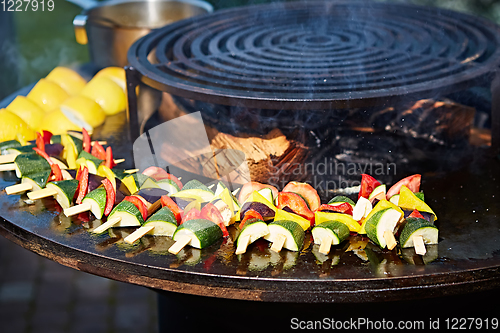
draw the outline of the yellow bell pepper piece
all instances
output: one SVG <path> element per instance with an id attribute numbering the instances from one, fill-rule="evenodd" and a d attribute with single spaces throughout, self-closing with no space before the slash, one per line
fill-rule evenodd
<path id="1" fill-rule="evenodd" d="M 421 200 L 410 190 L 405 186 L 401 186 L 400 193 L 398 205 L 402 208 L 410 210 L 416 210 L 430 213 L 434 215 L 436 221 L 437 220 L 437 216 L 434 212 L 425 202 Z"/>
<path id="2" fill-rule="evenodd" d="M 290 213 L 286 211 L 279 209 L 277 209 L 275 214 L 274 221 L 286 220 L 290 220 L 295 222 L 299 224 L 305 232 L 311 225 L 309 221 L 301 216 L 296 214 Z"/>
<path id="3" fill-rule="evenodd" d="M 327 221 L 336 221 L 340 222 L 344 224 L 348 227 L 351 232 L 359 232 L 361 227 L 359 223 L 355 220 L 350 215 L 341 213 L 317 212 L 315 212 L 315 225 L 318 225 Z"/>

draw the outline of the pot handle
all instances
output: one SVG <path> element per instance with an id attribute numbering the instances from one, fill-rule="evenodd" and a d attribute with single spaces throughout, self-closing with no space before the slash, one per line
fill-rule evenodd
<path id="1" fill-rule="evenodd" d="M 82 14 L 83 15 L 78 15 L 74 18 L 73 22 L 76 40 L 79 44 L 85 45 L 88 43 L 88 39 L 86 30 L 87 16 Z"/>
<path id="2" fill-rule="evenodd" d="M 94 0 L 66 0 L 66 1 L 74 4 L 82 8 L 83 9 L 89 9 L 97 6 L 98 4 L 98 2 Z"/>

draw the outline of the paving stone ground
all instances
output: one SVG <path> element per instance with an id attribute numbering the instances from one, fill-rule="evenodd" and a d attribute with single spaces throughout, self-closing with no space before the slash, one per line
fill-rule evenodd
<path id="1" fill-rule="evenodd" d="M 19 246 L 0 236 L 0 333 L 63 333 L 112 333 L 116 332 L 125 333 L 131 332 L 158 333 L 157 303 L 156 294 L 149 289 L 104 278 L 75 270 L 46 259 Z"/>

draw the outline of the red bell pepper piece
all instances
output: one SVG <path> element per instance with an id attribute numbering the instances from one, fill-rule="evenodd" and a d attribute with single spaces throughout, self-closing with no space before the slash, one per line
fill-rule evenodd
<path id="1" fill-rule="evenodd" d="M 269 243 L 261 238 L 254 242 L 255 245 L 253 245 L 257 248 L 258 252 L 262 253 L 268 249 L 269 247 Z"/>
<path id="2" fill-rule="evenodd" d="M 162 168 L 156 166 L 152 166 L 147 168 L 141 173 L 143 174 L 151 177 L 157 181 L 164 179 L 169 179 L 175 182 L 179 188 L 181 190 L 183 186 L 181 182 L 178 178 L 173 175 L 168 173 L 167 171 Z"/>
<path id="3" fill-rule="evenodd" d="M 83 166 L 81 164 L 79 168 L 77 171 L 75 178 L 76 180 L 80 181 L 81 179 Z"/>
<path id="4" fill-rule="evenodd" d="M 101 181 L 106 191 L 106 203 L 104 211 L 104 216 L 108 216 L 112 210 L 115 202 L 116 192 L 114 187 L 111 181 L 107 178 L 106 178 Z"/>
<path id="5" fill-rule="evenodd" d="M 40 132 L 36 132 L 36 147 L 40 150 L 44 152 L 45 152 L 45 145 L 44 138 L 43 138 L 41 133 Z"/>
<path id="6" fill-rule="evenodd" d="M 169 179 L 176 183 L 180 190 L 182 190 L 183 186 L 182 182 L 175 176 L 171 174 L 167 173 L 166 172 L 166 176 L 157 180 L 166 179 L 164 178 Z"/>
<path id="7" fill-rule="evenodd" d="M 63 180 L 63 177 L 62 172 L 59 166 L 59 165 L 54 163 L 54 164 L 51 165 L 52 178 L 51 176 L 52 181 L 59 181 Z"/>
<path id="8" fill-rule="evenodd" d="M 84 222 L 89 222 L 90 220 L 89 212 L 83 212 L 77 215 L 78 220 L 81 220 L 79 221 L 86 223 Z"/>
<path id="9" fill-rule="evenodd" d="M 217 224 L 221 229 L 223 233 L 223 237 L 225 237 L 229 236 L 229 234 L 225 225 L 221 214 L 217 207 L 211 203 L 208 203 L 202 208 L 201 213 L 201 218 L 203 218 L 211 221 Z"/>
<path id="10" fill-rule="evenodd" d="M 47 160 L 48 164 L 52 166 L 54 163 L 50 158 L 48 154 L 43 150 L 37 147 L 33 147 L 32 149 L 39 155 Z"/>
<path id="11" fill-rule="evenodd" d="M 264 184 L 257 182 L 252 181 L 247 183 L 242 186 L 239 192 L 239 196 L 238 198 L 239 202 L 244 203 L 249 196 L 255 191 L 257 191 L 264 188 L 270 188 L 272 192 L 273 196 L 273 198 L 276 198 L 279 192 L 276 187 L 272 186 L 273 185 Z"/>
<path id="12" fill-rule="evenodd" d="M 321 204 L 321 200 L 316 189 L 307 183 L 303 183 L 294 181 L 290 181 L 283 189 L 283 192 L 290 192 L 299 194 L 304 200 L 308 205 L 311 211 L 316 211 Z"/>
<path id="13" fill-rule="evenodd" d="M 106 149 L 104 158 L 103 159 L 105 160 L 104 165 L 110 169 L 111 169 L 116 165 L 114 162 L 113 154 L 112 149 L 109 145 Z"/>
<path id="14" fill-rule="evenodd" d="M 78 193 L 76 201 L 76 204 L 81 204 L 83 199 L 84 198 L 88 191 L 89 175 L 89 171 L 87 167 L 86 166 L 82 168 L 84 169 L 80 169 L 79 175 L 79 182 Z"/>
<path id="15" fill-rule="evenodd" d="M 395 184 L 387 191 L 387 195 L 386 196 L 388 201 L 393 195 L 399 194 L 400 190 L 403 185 L 407 187 L 408 187 L 408 189 L 414 193 L 419 192 L 420 188 L 421 180 L 421 175 L 419 174 L 415 174 L 402 179 Z"/>
<path id="16" fill-rule="evenodd" d="M 99 159 L 104 160 L 106 159 L 106 151 L 98 141 L 96 141 L 93 146 L 91 152 L 91 154 L 95 157 Z"/>
<path id="17" fill-rule="evenodd" d="M 243 229 L 245 225 L 246 222 L 250 219 L 258 219 L 264 221 L 260 213 L 252 209 L 250 209 L 245 212 L 244 217 L 240 223 L 239 226 L 240 229 Z"/>
<path id="18" fill-rule="evenodd" d="M 43 140 L 45 144 L 50 144 L 51 137 L 54 135 L 49 131 L 45 130 L 43 130 L 42 133 Z"/>
<path id="19" fill-rule="evenodd" d="M 419 211 L 415 209 L 408 217 L 420 218 L 424 219 L 424 217 Z"/>
<path id="20" fill-rule="evenodd" d="M 304 200 L 301 196 L 295 193 L 289 192 L 279 192 L 277 199 L 277 208 L 282 209 L 285 207 L 289 207 L 294 213 L 303 217 L 311 223 L 311 227 L 314 223 L 314 214 L 309 208 Z"/>
<path id="21" fill-rule="evenodd" d="M 180 223 L 181 224 L 188 220 L 197 219 L 201 218 L 201 213 L 198 209 L 194 208 L 193 207 L 190 211 L 185 214 L 183 214 L 182 219 Z"/>
<path id="22" fill-rule="evenodd" d="M 134 204 L 139 210 L 140 211 L 144 221 L 147 219 L 148 215 L 148 210 L 146 206 L 143 202 L 142 200 L 135 196 L 127 196 L 123 199 L 130 202 Z"/>
<path id="23" fill-rule="evenodd" d="M 84 128 L 82 128 L 83 139 L 83 143 L 82 146 L 83 150 L 89 153 L 91 152 L 91 139 L 86 129 Z"/>
<path id="24" fill-rule="evenodd" d="M 358 195 L 358 199 L 362 197 L 367 198 L 367 200 L 369 196 L 377 186 L 381 185 L 381 183 L 371 176 L 366 174 L 362 174 L 362 178 L 361 182 L 360 191 Z"/>
<path id="25" fill-rule="evenodd" d="M 329 211 L 343 213 L 347 214 L 352 215 L 353 211 L 352 207 L 349 203 L 345 202 L 338 205 L 336 205 L 322 204 L 318 209 L 318 211 Z"/>
<path id="26" fill-rule="evenodd" d="M 183 212 L 178 206 L 169 196 L 165 195 L 163 195 L 160 200 L 162 207 L 167 207 L 171 210 L 174 215 L 179 225 L 182 221 L 182 216 Z"/>
<path id="27" fill-rule="evenodd" d="M 37 147 L 33 147 L 33 149 L 37 154 L 46 159 L 49 164 L 50 165 L 52 174 L 51 175 L 51 181 L 58 181 L 63 180 L 62 172 L 60 168 L 57 164 L 53 162 L 47 153 L 43 150 Z M 37 137 L 37 144 L 39 139 Z M 42 146 L 44 146 L 43 143 Z"/>

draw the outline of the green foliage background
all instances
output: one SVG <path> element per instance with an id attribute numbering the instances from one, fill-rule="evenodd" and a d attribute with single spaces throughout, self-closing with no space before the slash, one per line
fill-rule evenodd
<path id="1" fill-rule="evenodd" d="M 87 47 L 76 43 L 72 23 L 73 18 L 81 12 L 80 8 L 64 0 L 55 0 L 55 11 L 40 11 L 35 12 L 29 11 L 12 13 L 14 24 L 14 41 L 0 46 L 0 53 L 10 61 L 4 62 L 4 66 L 11 62 L 16 65 L 9 71 L 15 71 L 15 75 L 5 76 L 0 82 L 0 99 L 22 87 L 35 82 L 49 73 L 51 69 L 59 65 L 70 66 L 75 66 L 89 61 Z M 385 0 L 385 2 L 393 2 L 412 3 L 429 6 L 434 6 L 451 9 L 485 17 L 500 24 L 500 0 Z M 271 2 L 271 0 L 208 0 L 216 9 L 252 4 Z"/>

